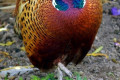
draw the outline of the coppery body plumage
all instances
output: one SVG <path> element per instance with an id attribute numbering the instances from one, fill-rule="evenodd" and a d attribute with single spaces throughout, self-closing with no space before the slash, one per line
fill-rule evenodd
<path id="1" fill-rule="evenodd" d="M 49 69 L 50 69 L 54 66 L 57 65 L 58 62 L 60 62 L 66 65 L 71 61 L 77 64 L 83 59 L 91 47 L 92 44 L 94 40 L 96 34 L 100 25 L 102 16 L 102 6 L 100 0 L 86 0 L 86 3 L 84 7 L 84 8 L 77 9 L 79 8 L 73 8 L 72 1 L 73 0 L 62 0 L 65 2 L 68 4 L 69 4 L 69 6 L 68 10 L 64 11 L 60 11 L 55 8 L 52 4 L 52 0 L 25 0 L 27 1 L 18 0 L 17 3 L 16 12 L 15 12 L 17 16 L 16 19 L 16 26 L 15 30 L 20 34 L 22 35 L 24 44 L 25 46 L 26 52 L 31 62 L 37 67 L 44 70 Z"/>

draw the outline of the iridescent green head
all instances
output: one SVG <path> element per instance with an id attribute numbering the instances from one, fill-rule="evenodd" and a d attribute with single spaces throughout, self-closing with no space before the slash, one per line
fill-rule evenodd
<path id="1" fill-rule="evenodd" d="M 68 10 L 70 6 L 62 0 L 53 0 L 52 3 L 55 8 L 60 11 L 64 11 Z M 73 8 L 79 8 L 79 9 L 84 7 L 85 6 L 86 0 L 73 0 L 71 4 L 73 5 Z"/>

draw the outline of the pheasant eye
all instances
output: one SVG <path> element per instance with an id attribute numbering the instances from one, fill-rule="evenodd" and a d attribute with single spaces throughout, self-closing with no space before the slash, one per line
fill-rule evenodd
<path id="1" fill-rule="evenodd" d="M 83 8 L 85 6 L 86 2 L 86 0 L 73 0 L 74 9 L 75 8 Z"/>
<path id="2" fill-rule="evenodd" d="M 61 0 L 52 0 L 52 3 L 55 8 L 60 11 L 66 11 L 69 7 L 67 3 L 66 3 Z"/>

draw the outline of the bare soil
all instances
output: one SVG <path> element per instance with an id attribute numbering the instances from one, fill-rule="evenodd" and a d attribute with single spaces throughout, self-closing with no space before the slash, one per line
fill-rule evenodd
<path id="1" fill-rule="evenodd" d="M 100 52 L 100 53 L 107 54 L 109 57 L 109 59 L 107 59 L 103 56 L 93 57 L 95 56 L 86 56 L 82 62 L 79 65 L 75 66 L 74 66 L 71 64 L 68 65 L 68 68 L 73 72 L 77 71 L 78 72 L 82 75 L 80 76 L 85 76 L 89 79 L 87 80 L 120 80 L 120 46 L 115 46 L 115 44 L 113 40 L 115 37 L 119 42 L 120 40 L 120 16 L 113 16 L 111 13 L 111 8 L 114 7 L 120 8 L 120 1 L 116 1 L 118 2 L 106 3 L 104 3 L 103 6 L 103 16 L 102 23 L 95 40 L 93 45 L 94 47 L 92 47 L 89 53 L 93 52 L 95 49 L 93 48 L 98 48 L 99 46 L 103 46 L 104 47 Z M 2 60 L 4 61 L 0 62 L 0 69 L 9 68 L 7 67 L 14 66 L 22 66 L 31 65 L 30 61 L 29 60 L 25 54 L 25 52 L 20 49 L 23 45 L 22 40 L 20 40 L 16 34 L 15 34 L 13 30 L 14 22 L 14 18 L 11 13 L 0 11 L 0 26 L 4 24 L 9 24 L 8 27 L 9 31 L 4 31 L 0 32 L 0 43 L 5 43 L 9 41 L 15 41 L 15 43 L 13 45 L 9 46 L 0 46 L 0 51 L 4 51 L 9 53 L 9 54 L 12 58 L 7 57 L 2 54 L 0 54 L 0 59 L 4 59 Z M 41 77 L 47 74 L 43 73 L 39 72 L 41 71 L 34 71 L 36 72 L 26 73 L 22 75 L 18 75 L 15 79 L 16 80 L 21 76 L 25 79 L 28 80 L 30 80 L 30 76 L 33 75 L 39 76 Z"/>

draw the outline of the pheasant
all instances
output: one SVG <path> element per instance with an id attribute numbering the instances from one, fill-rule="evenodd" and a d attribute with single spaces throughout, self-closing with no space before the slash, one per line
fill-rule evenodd
<path id="1" fill-rule="evenodd" d="M 15 12 L 16 16 L 15 32 L 22 37 L 24 44 L 26 52 L 26 54 L 33 65 L 37 67 L 41 70 L 44 71 L 49 71 L 50 69 L 54 69 L 57 65 L 57 70 L 59 75 L 57 79 L 62 80 L 63 74 L 62 76 L 62 71 L 66 73 L 68 76 L 72 77 L 72 72 L 66 68 L 67 65 L 71 62 L 72 62 L 76 65 L 82 61 L 82 60 L 86 55 L 90 49 L 93 42 L 96 34 L 101 23 L 102 15 L 102 7 L 101 0 L 17 0 Z"/>

